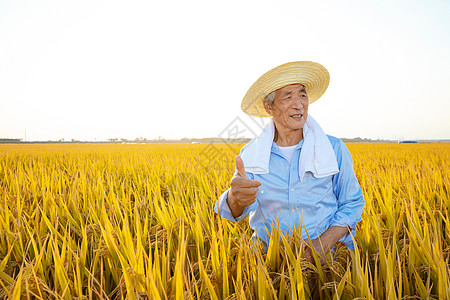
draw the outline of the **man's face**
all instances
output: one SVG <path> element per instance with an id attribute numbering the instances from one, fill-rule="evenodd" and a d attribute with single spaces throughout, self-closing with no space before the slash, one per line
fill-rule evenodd
<path id="1" fill-rule="evenodd" d="M 298 130 L 302 128 L 306 122 L 308 111 L 309 100 L 304 86 L 300 84 L 292 84 L 276 90 L 275 98 L 272 104 L 270 104 L 266 101 L 264 101 L 264 106 L 267 112 L 272 116 L 277 128 L 291 130 Z"/>

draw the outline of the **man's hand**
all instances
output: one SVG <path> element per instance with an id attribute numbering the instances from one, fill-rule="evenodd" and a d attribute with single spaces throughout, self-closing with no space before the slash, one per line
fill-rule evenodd
<path id="1" fill-rule="evenodd" d="M 254 180 L 248 179 L 246 175 L 243 160 L 238 155 L 235 159 L 237 172 L 231 181 L 231 187 L 228 196 L 227 201 L 234 218 L 240 216 L 243 212 L 245 207 L 249 206 L 255 202 L 257 193 L 261 182 Z"/>
<path id="2" fill-rule="evenodd" d="M 325 263 L 325 257 L 331 247 L 329 249 L 327 245 L 321 244 L 321 242 L 320 238 L 318 238 L 316 239 L 311 240 L 311 245 L 307 242 L 305 242 L 304 253 L 303 255 L 305 259 L 309 262 L 313 264 L 315 264 L 315 262 L 312 248 L 313 248 L 317 255 L 322 265 L 323 264 Z"/>
<path id="3" fill-rule="evenodd" d="M 325 257 L 332 248 L 349 230 L 347 227 L 331 226 L 319 237 L 316 239 L 311 240 L 311 246 L 308 241 L 305 241 L 306 244 L 304 254 L 305 259 L 314 265 L 315 263 L 311 247 L 313 248 L 319 257 L 321 264 L 325 264 Z"/>

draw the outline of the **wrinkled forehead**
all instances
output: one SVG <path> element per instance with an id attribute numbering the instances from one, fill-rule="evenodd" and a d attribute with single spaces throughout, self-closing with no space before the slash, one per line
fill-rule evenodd
<path id="1" fill-rule="evenodd" d="M 293 92 L 302 92 L 302 91 L 306 93 L 306 87 L 302 84 L 290 84 L 292 85 L 287 85 L 277 90 L 276 91 L 277 94 L 283 94 L 281 95 L 288 94 L 289 94 Z"/>

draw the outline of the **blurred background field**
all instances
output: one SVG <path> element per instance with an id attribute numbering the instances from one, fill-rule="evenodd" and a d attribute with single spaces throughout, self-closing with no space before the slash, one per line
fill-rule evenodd
<path id="1" fill-rule="evenodd" d="M 450 203 L 450 144 L 362 144 L 346 144 L 353 156 L 355 172 L 364 192 L 366 204 L 356 237 L 358 248 L 350 252 L 342 245 L 337 245 L 335 257 L 327 257 L 326 265 L 316 267 L 305 262 L 301 255 L 299 232 L 273 239 L 266 255 L 250 241 L 251 232 L 246 221 L 234 225 L 213 212 L 215 200 L 227 189 L 234 170 L 234 158 L 243 144 L 218 144 L 82 145 L 0 145 L 0 298 L 77 299 L 298 299 L 310 298 L 347 299 L 362 297 L 369 299 L 450 298 L 450 219 L 449 215 Z M 316 285 L 310 286 L 313 277 Z"/>

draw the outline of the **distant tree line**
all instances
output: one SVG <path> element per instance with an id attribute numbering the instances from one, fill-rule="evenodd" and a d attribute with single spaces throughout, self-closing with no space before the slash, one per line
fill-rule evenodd
<path id="1" fill-rule="evenodd" d="M 4 138 L 0 138 L 0 144 L 24 143 L 28 144 L 32 144 L 34 143 L 39 144 L 64 143 L 62 144 L 79 143 L 121 143 L 125 144 L 130 143 L 225 143 L 223 142 L 232 143 L 248 143 L 251 139 L 247 138 L 229 139 L 225 139 L 216 137 L 202 138 L 193 138 L 171 139 L 166 139 L 160 136 L 155 139 L 148 139 L 140 137 L 134 139 L 116 138 L 111 138 L 104 141 L 83 141 L 75 139 L 67 140 L 63 138 L 58 140 L 38 141 L 24 141 L 21 139 Z"/>
<path id="2" fill-rule="evenodd" d="M 355 138 L 342 138 L 342 141 L 346 143 L 349 142 L 366 143 L 371 143 L 378 142 L 385 143 L 392 142 L 396 142 L 398 141 L 389 140 L 385 140 L 379 139 L 375 140 L 366 138 L 357 137 Z"/>
<path id="3" fill-rule="evenodd" d="M 136 143 L 195 143 L 193 144 L 202 143 L 247 143 L 252 139 L 248 138 L 225 139 L 217 137 L 199 138 L 189 138 L 185 137 L 181 139 L 166 139 L 160 136 L 155 139 L 147 139 L 142 137 L 138 137 L 134 139 L 116 138 L 111 138 L 104 141 L 83 141 L 74 139 L 68 140 L 62 138 L 58 140 L 38 141 L 23 141 L 22 139 L 8 138 L 0 138 L 0 144 L 24 143 L 29 144 L 36 143 L 41 144 L 62 143 L 66 144 L 73 143 L 84 143 L 88 144 L 93 143 L 121 143 L 125 144 Z M 357 137 L 355 138 L 341 138 L 346 143 L 397 143 L 397 140 L 387 140 L 379 139 L 375 140 L 366 138 Z M 435 142 L 450 142 L 448 139 L 441 139 L 439 140 L 419 140 L 414 142 L 424 143 Z"/>
<path id="4" fill-rule="evenodd" d="M 22 139 L 18 139 L 6 138 L 0 138 L 0 143 L 21 143 L 22 141 Z"/>

